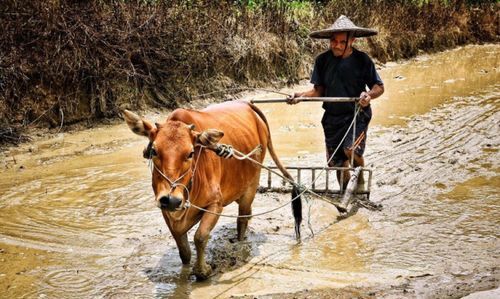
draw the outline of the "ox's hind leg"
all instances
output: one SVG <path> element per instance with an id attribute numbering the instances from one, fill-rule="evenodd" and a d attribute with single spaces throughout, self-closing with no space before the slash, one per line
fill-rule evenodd
<path id="1" fill-rule="evenodd" d="M 240 217 L 243 216 L 251 215 L 252 211 L 251 208 L 251 204 L 247 205 L 246 204 L 244 205 L 240 203 L 239 208 L 239 216 L 240 216 L 237 220 L 237 235 L 238 241 L 243 241 L 245 237 L 246 229 L 247 231 L 248 222 L 250 217 Z"/>
<path id="2" fill-rule="evenodd" d="M 193 272 L 198 280 L 203 280 L 207 279 L 210 275 L 212 271 L 211 267 L 206 263 L 205 258 L 205 249 L 209 239 L 210 233 L 214 227 L 219 217 L 218 215 L 212 213 L 216 213 L 218 214 L 222 212 L 222 207 L 219 202 L 219 204 L 214 204 L 206 208 L 211 213 L 205 212 L 201 219 L 200 224 L 195 234 L 194 239 L 197 255 L 197 260 L 193 268 Z"/>
<path id="3" fill-rule="evenodd" d="M 239 216 L 240 216 L 237 220 L 237 235 L 238 241 L 244 240 L 248 224 L 250 217 L 240 217 L 243 216 L 247 216 L 252 214 L 251 206 L 253 202 L 255 195 L 256 191 L 256 187 L 258 183 L 258 181 L 249 188 L 239 201 Z"/>

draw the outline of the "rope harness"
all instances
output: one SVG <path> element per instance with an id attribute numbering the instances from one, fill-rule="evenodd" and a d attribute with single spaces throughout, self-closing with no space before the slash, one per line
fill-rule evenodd
<path id="1" fill-rule="evenodd" d="M 197 145 L 201 148 L 199 152 L 198 158 L 197 158 L 193 169 L 187 169 L 184 173 L 174 180 L 170 178 L 161 171 L 152 160 L 153 154 L 153 142 L 150 142 L 144 152 L 144 157 L 147 154 L 149 166 L 152 174 L 156 170 L 170 185 L 170 189 L 168 195 L 169 196 L 171 195 L 172 191 L 179 187 L 183 188 L 187 195 L 187 199 L 183 200 L 180 207 L 176 209 L 178 211 L 187 209 L 190 205 L 190 187 L 192 186 L 194 175 L 196 171 L 199 159 L 199 158 L 204 147 L 203 145 Z M 183 184 L 177 183 L 184 178 L 188 174 L 190 170 L 192 170 L 190 179 L 187 186 Z"/>

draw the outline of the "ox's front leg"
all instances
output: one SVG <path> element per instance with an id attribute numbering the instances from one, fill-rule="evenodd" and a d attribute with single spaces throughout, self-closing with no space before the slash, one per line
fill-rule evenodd
<path id="1" fill-rule="evenodd" d="M 210 275 L 212 271 L 211 267 L 206 263 L 205 258 L 205 250 L 210 234 L 216 223 L 219 217 L 218 215 L 212 213 L 218 214 L 222 212 L 222 206 L 220 202 L 211 205 L 206 209 L 211 212 L 205 212 L 201 219 L 200 224 L 195 234 L 194 239 L 196 249 L 197 253 L 197 260 L 194 266 L 193 272 L 198 280 L 203 280 L 207 279 Z"/>
<path id="2" fill-rule="evenodd" d="M 184 235 L 178 236 L 174 236 L 179 252 L 179 254 L 183 264 L 189 264 L 191 259 L 191 250 L 189 246 L 187 235 L 187 233 L 182 234 Z"/>

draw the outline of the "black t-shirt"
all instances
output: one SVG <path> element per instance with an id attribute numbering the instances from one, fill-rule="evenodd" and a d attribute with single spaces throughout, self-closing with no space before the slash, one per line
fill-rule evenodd
<path id="1" fill-rule="evenodd" d="M 315 85 L 320 85 L 325 87 L 325 97 L 359 97 L 360 93 L 366 90 L 366 85 L 371 89 L 375 84 L 384 85 L 376 70 L 373 62 L 365 53 L 353 48 L 352 54 L 346 58 L 335 57 L 331 49 L 319 55 L 316 59 L 310 82 Z M 328 103 L 324 102 L 323 107 L 327 114 L 336 115 L 354 114 L 354 103 Z M 371 116 L 371 108 L 367 107 L 363 110 Z"/>

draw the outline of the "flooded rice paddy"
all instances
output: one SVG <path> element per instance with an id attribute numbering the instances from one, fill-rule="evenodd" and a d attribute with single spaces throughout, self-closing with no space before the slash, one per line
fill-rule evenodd
<path id="1" fill-rule="evenodd" d="M 232 242 L 237 233 L 234 219 L 220 218 L 208 246 L 208 260 L 216 274 L 205 282 L 196 282 L 189 267 L 182 267 L 174 241 L 153 201 L 149 171 L 141 153 L 146 141 L 132 134 L 125 124 L 97 128 L 69 134 L 61 133 L 54 138 L 21 146 L 2 153 L 0 191 L 0 298 L 62 298 L 85 297 L 124 298 L 222 298 L 247 295 L 253 296 L 323 290 L 329 295 L 347 287 L 373 289 L 377 297 L 391 296 L 392 288 L 378 290 L 375 286 L 407 286 L 406 296 L 427 298 L 448 296 L 459 297 L 479 290 L 498 287 L 500 207 L 499 147 L 500 103 L 500 48 L 497 44 L 460 48 L 433 55 L 427 55 L 401 64 L 389 63 L 380 72 L 386 86 L 385 94 L 373 102 L 374 118 L 370 129 L 366 155 L 368 166 L 375 170 L 371 199 L 385 206 L 381 213 L 363 210 L 341 222 L 336 221 L 337 212 L 333 206 L 310 197 L 304 204 L 303 242 L 299 244 L 294 240 L 292 214 L 288 207 L 250 221 L 247 241 Z M 260 106 L 269 120 L 276 150 L 286 165 L 324 166 L 320 105 L 302 103 L 295 106 L 272 104 Z M 289 194 L 258 194 L 254 202 L 254 213 L 262 212 L 289 201 Z M 230 205 L 223 211 L 235 216 L 238 207 Z M 275 97 L 268 94 L 254 97 Z M 422 283 L 413 279 L 427 279 Z"/>

